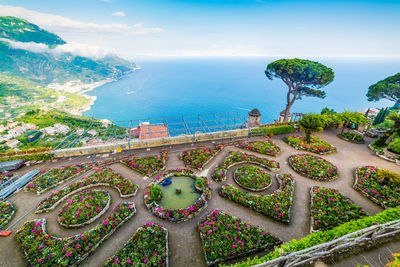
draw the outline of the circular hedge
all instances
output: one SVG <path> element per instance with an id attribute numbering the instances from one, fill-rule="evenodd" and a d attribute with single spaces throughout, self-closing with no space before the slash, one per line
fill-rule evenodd
<path id="1" fill-rule="evenodd" d="M 84 225 L 89 224 L 101 216 L 108 208 L 110 204 L 110 196 L 107 191 L 99 190 L 89 190 L 91 191 L 82 192 L 71 198 L 67 200 L 67 202 L 62 208 L 58 215 L 58 220 L 61 225 L 68 228 L 79 227 Z"/>
<path id="2" fill-rule="evenodd" d="M 292 169 L 298 173 L 304 176 L 315 180 L 326 181 L 332 180 L 338 177 L 338 172 L 337 167 L 330 162 L 320 157 L 308 154 L 297 154 L 289 157 L 288 162 Z"/>
<path id="3" fill-rule="evenodd" d="M 263 169 L 259 167 L 255 166 L 246 166 L 238 168 L 235 172 L 233 176 L 236 183 L 240 186 L 248 190 L 253 191 L 260 191 L 265 190 L 271 186 L 271 176 Z"/>

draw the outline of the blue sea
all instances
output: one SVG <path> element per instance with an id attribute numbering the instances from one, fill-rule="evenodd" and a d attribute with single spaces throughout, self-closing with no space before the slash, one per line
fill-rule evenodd
<path id="1" fill-rule="evenodd" d="M 87 94 L 98 96 L 95 105 L 83 115 L 114 121 L 119 121 L 194 115 L 215 113 L 236 112 L 244 116 L 253 108 L 258 108 L 262 114 L 261 121 L 266 122 L 272 122 L 278 118 L 279 112 L 285 108 L 287 87 L 281 80 L 277 79 L 272 81 L 267 79 L 264 73 L 266 67 L 275 58 L 169 58 L 167 59 L 150 59 L 136 62 L 142 68 L 119 80 L 96 88 Z M 369 107 L 380 107 L 391 106 L 395 103 L 385 100 L 374 102 L 368 102 L 366 96 L 367 90 L 370 85 L 388 76 L 400 72 L 400 59 L 395 60 L 371 59 L 314 59 L 334 70 L 335 76 L 334 81 L 324 88 L 327 96 L 323 99 L 313 98 L 305 98 L 296 101 L 291 112 L 320 112 L 322 108 L 327 107 L 332 108 L 339 112 L 344 110 L 357 111 L 364 110 Z"/>

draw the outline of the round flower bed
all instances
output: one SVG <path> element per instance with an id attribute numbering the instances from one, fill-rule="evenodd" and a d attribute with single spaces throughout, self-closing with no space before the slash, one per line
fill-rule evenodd
<path id="1" fill-rule="evenodd" d="M 343 133 L 338 135 L 338 137 L 346 141 L 353 143 L 360 144 L 364 144 L 365 142 L 364 138 L 361 135 L 349 132 L 345 132 Z"/>
<path id="2" fill-rule="evenodd" d="M 0 225 L 3 230 L 7 224 L 11 221 L 14 216 L 15 212 L 15 206 L 12 204 L 8 202 L 4 201 L 0 201 Z"/>
<path id="3" fill-rule="evenodd" d="M 130 197 L 135 195 L 139 188 L 138 186 L 134 184 L 123 176 L 109 168 L 104 168 L 93 174 L 88 177 L 82 179 L 59 190 L 53 192 L 45 199 L 40 202 L 37 209 L 36 213 L 47 212 L 52 211 L 56 206 L 69 197 L 77 192 L 82 191 L 89 188 L 97 186 L 108 186 L 116 188 L 119 192 L 121 197 Z"/>
<path id="4" fill-rule="evenodd" d="M 262 250 L 270 249 L 281 244 L 282 242 L 279 238 L 269 233 L 265 232 L 260 228 L 245 222 L 238 218 L 222 212 L 217 209 L 210 214 L 202 218 L 198 224 L 198 228 L 200 235 L 207 265 L 211 265 L 215 266 L 218 263 L 228 260 L 244 256 Z"/>
<path id="5" fill-rule="evenodd" d="M 280 166 L 279 162 L 259 157 L 253 155 L 235 151 L 230 151 L 225 157 L 221 164 L 217 165 L 216 169 L 212 176 L 213 179 L 217 181 L 226 181 L 226 173 L 228 169 L 236 165 L 243 164 L 253 164 L 267 169 L 272 172 L 276 172 L 280 170 Z"/>
<path id="6" fill-rule="evenodd" d="M 168 266 L 168 231 L 160 225 L 149 222 L 148 223 L 139 228 L 128 241 L 114 256 L 107 259 L 104 266 L 114 266 L 118 265 L 127 266 Z"/>
<path id="7" fill-rule="evenodd" d="M 209 184 L 205 177 L 199 177 L 195 175 L 192 171 L 185 169 L 178 169 L 165 172 L 161 177 L 156 177 L 156 179 L 145 188 L 144 193 L 144 202 L 147 208 L 156 216 L 163 219 L 174 222 L 180 222 L 189 220 L 195 216 L 207 207 L 207 201 L 211 196 L 211 192 Z M 159 188 L 161 183 L 165 180 L 171 177 L 177 177 L 182 176 L 191 178 L 196 180 L 196 184 L 202 187 L 195 186 L 197 191 L 201 192 L 199 199 L 192 205 L 187 208 L 183 209 L 166 209 L 162 207 L 158 204 L 162 198 L 161 194 L 157 188 Z M 201 183 L 197 182 L 198 179 L 205 181 Z M 154 193 L 155 190 L 158 193 Z"/>
<path id="8" fill-rule="evenodd" d="M 400 182 L 396 179 L 389 177 L 384 171 L 379 169 L 374 166 L 365 166 L 358 168 L 355 172 L 355 182 L 353 186 L 355 189 L 374 202 L 384 208 L 389 208 L 396 207 L 400 205 Z"/>
<path id="9" fill-rule="evenodd" d="M 308 154 L 298 154 L 296 155 L 291 155 L 288 160 L 289 164 L 292 168 L 294 170 L 298 173 L 304 176 L 315 180 L 324 181 L 329 181 L 337 178 L 338 174 L 337 167 L 330 162 L 320 157 Z"/>
<path id="10" fill-rule="evenodd" d="M 306 151 L 322 155 L 329 154 L 336 152 L 336 147 L 317 137 L 313 136 L 311 136 L 311 142 L 309 143 L 306 142 L 305 136 L 288 136 L 284 138 L 285 142 L 294 148 L 298 150 Z"/>
<path id="11" fill-rule="evenodd" d="M 62 208 L 58 215 L 58 222 L 63 226 L 69 228 L 80 227 L 84 225 L 90 224 L 106 212 L 109 207 L 111 198 L 108 192 L 103 190 L 94 190 L 86 192 L 82 192 L 72 198 L 68 199 L 66 204 Z"/>
<path id="12" fill-rule="evenodd" d="M 261 191 L 265 190 L 271 186 L 271 176 L 263 169 L 259 167 L 253 166 L 245 166 L 239 168 L 235 171 L 233 176 L 236 183 L 242 187 L 248 190 L 253 191 Z"/>
<path id="13" fill-rule="evenodd" d="M 340 193 L 338 190 L 318 187 L 318 186 L 311 187 L 311 232 L 322 231 L 328 230 L 343 223 L 353 220 L 355 220 L 368 215 L 362 208 L 355 204 L 347 197 Z"/>
<path id="14" fill-rule="evenodd" d="M 216 156 L 218 152 L 222 150 L 224 146 L 218 145 L 214 148 L 202 148 L 189 150 L 185 150 L 182 154 L 181 159 L 183 160 L 186 167 L 194 168 L 195 169 L 202 170 L 204 166 Z"/>
<path id="15" fill-rule="evenodd" d="M 280 147 L 274 143 L 270 140 L 267 140 L 263 141 L 248 142 L 238 143 L 237 147 L 255 152 L 271 156 L 277 156 L 281 151 Z"/>

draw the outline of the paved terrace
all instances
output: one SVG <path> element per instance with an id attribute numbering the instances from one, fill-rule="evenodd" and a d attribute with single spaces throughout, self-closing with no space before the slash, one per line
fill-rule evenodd
<path id="1" fill-rule="evenodd" d="M 354 182 L 353 173 L 356 168 L 365 165 L 374 165 L 400 173 L 400 167 L 394 164 L 375 156 L 367 147 L 371 140 L 367 138 L 367 144 L 361 145 L 349 143 L 338 138 L 335 131 L 328 131 L 317 135 L 337 147 L 338 153 L 323 157 L 338 166 L 340 178 L 331 182 L 319 182 L 298 175 L 288 166 L 287 159 L 291 154 L 300 153 L 282 141 L 284 135 L 276 136 L 272 139 L 281 147 L 283 152 L 275 159 L 281 163 L 281 172 L 293 174 L 296 182 L 295 187 L 292 220 L 291 225 L 284 225 L 258 213 L 236 204 L 219 196 L 217 192 L 220 183 L 213 181 L 211 177 L 216 164 L 220 163 L 226 154 L 232 150 L 241 150 L 232 146 L 225 147 L 223 151 L 207 165 L 203 171 L 196 171 L 197 174 L 207 176 L 211 182 L 212 195 L 207 208 L 199 215 L 191 220 L 178 224 L 166 221 L 153 216 L 145 207 L 143 201 L 143 190 L 152 178 L 145 179 L 140 175 L 119 163 L 110 166 L 141 187 L 135 198 L 121 199 L 115 189 L 107 187 L 112 197 L 112 204 L 110 209 L 100 218 L 92 224 L 78 229 L 65 229 L 57 224 L 57 215 L 62 205 L 60 205 L 52 212 L 38 215 L 34 213 L 37 203 L 45 198 L 51 192 L 38 196 L 30 192 L 19 192 L 8 200 L 16 204 L 18 210 L 11 224 L 29 211 L 28 215 L 12 227 L 13 234 L 5 238 L 1 238 L 0 245 L 0 266 L 27 266 L 22 253 L 14 237 L 15 233 L 24 222 L 33 219 L 44 218 L 48 220 L 47 231 L 61 238 L 81 233 L 89 229 L 98 223 L 111 213 L 112 208 L 122 201 L 134 201 L 137 209 L 137 214 L 118 230 L 93 253 L 81 266 L 100 266 L 122 246 L 140 226 L 151 220 L 166 227 L 169 232 L 170 266 L 205 266 L 205 262 L 200 239 L 196 226 L 201 217 L 218 208 L 264 229 L 278 236 L 285 241 L 301 238 L 309 234 L 310 226 L 310 213 L 309 209 L 310 195 L 309 191 L 310 187 L 315 185 L 339 189 L 341 193 L 349 197 L 357 204 L 367 211 L 370 216 L 383 211 L 380 207 L 364 197 L 352 188 Z M 391 260 L 391 254 L 400 251 L 400 241 L 398 240 L 363 253 L 346 258 L 329 262 L 333 266 L 355 266 L 359 265 L 383 266 Z M 20 175 L 34 168 L 44 169 L 66 164 L 90 161 L 89 157 L 81 157 L 77 159 L 60 159 L 56 162 L 49 162 L 39 165 L 25 167 L 19 171 Z M 186 148 L 181 145 L 170 148 L 167 169 L 183 168 L 185 164 L 177 157 Z M 156 155 L 161 149 L 153 148 L 149 151 L 143 150 L 135 151 L 135 156 Z M 241 166 L 237 166 L 230 169 L 227 174 L 227 183 L 234 184 L 232 177 L 233 170 Z M 277 181 L 273 179 L 273 185 L 265 194 L 271 193 L 278 188 Z M 89 175 L 92 171 L 70 181 L 67 184 L 79 179 L 84 176 Z M 97 156 L 95 160 L 105 160 L 104 156 Z M 251 152 L 244 151 L 262 157 L 270 157 Z M 65 183 L 56 188 L 65 187 Z M 211 141 L 205 145 L 212 146 Z"/>

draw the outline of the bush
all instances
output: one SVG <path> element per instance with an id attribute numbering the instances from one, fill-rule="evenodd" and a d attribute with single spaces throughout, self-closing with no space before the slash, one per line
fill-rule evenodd
<path id="1" fill-rule="evenodd" d="M 0 158 L 0 162 L 15 160 L 20 159 L 24 159 L 27 161 L 38 160 L 36 161 L 45 160 L 50 160 L 51 158 L 51 154 L 49 153 L 40 153 L 39 154 L 17 155 L 19 156 L 4 157 Z"/>
<path id="2" fill-rule="evenodd" d="M 399 154 L 400 154 L 400 139 L 397 139 L 395 140 L 388 145 L 388 149 L 393 152 Z"/>
<path id="3" fill-rule="evenodd" d="M 341 134 L 342 137 L 348 141 L 358 143 L 364 143 L 365 141 L 363 137 L 362 135 L 361 137 L 361 135 L 349 132 L 345 132 Z"/>
<path id="4" fill-rule="evenodd" d="M 153 184 L 150 190 L 150 197 L 157 203 L 159 203 L 161 201 L 162 197 L 162 191 L 161 187 L 157 184 L 154 185 Z"/>
<path id="5" fill-rule="evenodd" d="M 196 185 L 195 183 L 196 188 L 201 189 L 203 189 L 207 184 L 208 183 L 204 180 L 206 179 L 200 178 L 196 178 Z"/>
<path id="6" fill-rule="evenodd" d="M 287 125 L 281 125 L 275 126 L 263 127 L 255 128 L 250 130 L 250 135 L 256 136 L 274 135 L 285 134 L 294 132 L 294 126 L 291 124 Z"/>

